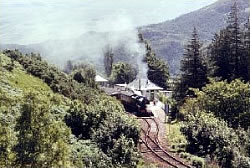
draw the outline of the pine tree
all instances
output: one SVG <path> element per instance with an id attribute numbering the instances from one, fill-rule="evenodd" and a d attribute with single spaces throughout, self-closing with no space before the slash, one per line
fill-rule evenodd
<path id="1" fill-rule="evenodd" d="M 111 74 L 114 56 L 112 49 L 109 45 L 107 46 L 106 47 L 104 53 L 104 62 L 105 72 L 108 78 Z"/>
<path id="2" fill-rule="evenodd" d="M 223 80 L 228 79 L 229 79 L 232 73 L 231 71 L 230 60 L 230 41 L 229 34 L 227 31 L 223 30 L 221 30 L 219 34 L 215 34 L 214 38 L 208 49 L 209 49 L 208 55 L 211 66 L 211 71 L 213 71 L 211 76 L 216 77 L 218 77 Z"/>
<path id="3" fill-rule="evenodd" d="M 250 19 L 248 17 L 247 27 L 246 25 L 246 30 L 244 38 L 244 46 L 247 65 L 248 73 L 248 82 L 250 79 L 250 21 L 249 23 Z"/>
<path id="4" fill-rule="evenodd" d="M 194 28 L 192 35 L 191 41 L 189 43 L 186 47 L 183 59 L 181 61 L 181 72 L 182 70 L 180 85 L 182 89 L 182 93 L 183 91 L 185 92 L 180 95 L 185 96 L 190 95 L 190 96 L 194 95 L 189 90 L 189 88 L 198 88 L 200 89 L 206 84 L 207 80 L 207 68 L 203 61 L 202 57 L 201 48 L 201 44 L 199 41 L 199 39 L 196 28 Z"/>
<path id="5" fill-rule="evenodd" d="M 237 5 L 235 2 L 231 9 L 228 20 L 228 25 L 225 29 L 221 30 L 219 35 L 216 34 L 213 41 L 209 47 L 209 52 L 210 65 L 212 65 L 212 73 L 214 77 L 218 77 L 223 80 L 227 80 L 231 81 L 237 78 L 240 78 L 246 81 L 249 80 L 248 73 L 248 65 L 249 67 L 248 59 L 249 61 L 248 55 L 248 51 L 244 45 L 243 40 L 243 34 L 239 27 L 238 10 Z"/>
<path id="6" fill-rule="evenodd" d="M 175 80 L 176 82 L 174 90 L 173 97 L 174 98 L 176 102 L 172 108 L 171 116 L 175 118 L 179 112 L 180 107 L 182 106 L 185 100 L 185 98 L 190 96 L 194 96 L 194 95 L 193 91 L 189 89 L 192 88 L 196 88 L 201 89 L 207 82 L 207 67 L 204 60 L 203 59 L 201 51 L 201 43 L 199 42 L 199 38 L 195 27 L 192 34 L 192 37 L 185 49 L 184 56 L 183 54 L 183 58 L 181 61 L 181 73 Z"/>
<path id="7" fill-rule="evenodd" d="M 168 63 L 163 60 L 158 58 L 151 48 L 147 41 L 144 40 L 142 34 L 139 34 L 139 40 L 142 44 L 143 42 L 145 43 L 146 53 L 145 60 L 143 60 L 147 63 L 148 67 L 147 75 L 148 79 L 156 84 L 161 87 L 165 89 L 169 88 L 168 87 L 169 72 Z"/>
<path id="8" fill-rule="evenodd" d="M 238 9 L 236 1 L 232 7 L 231 6 L 231 11 L 229 15 L 228 22 L 229 25 L 227 26 L 226 30 L 228 31 L 230 39 L 230 64 L 232 69 L 232 73 L 230 79 L 231 80 L 238 78 L 242 78 L 246 80 L 247 80 L 247 70 L 246 57 L 245 57 L 243 44 L 241 38 L 242 36 L 241 31 L 239 26 Z"/>

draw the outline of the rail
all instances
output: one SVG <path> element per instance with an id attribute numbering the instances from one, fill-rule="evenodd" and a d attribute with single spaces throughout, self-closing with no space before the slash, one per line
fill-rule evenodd
<path id="1" fill-rule="evenodd" d="M 154 117 L 138 117 L 138 119 L 141 119 L 147 123 L 147 128 L 146 132 L 142 127 L 141 129 L 145 136 L 144 141 L 141 137 L 141 140 L 149 150 L 151 152 L 158 158 L 162 160 L 162 161 L 175 168 L 185 167 L 186 168 L 192 168 L 192 167 L 186 164 L 170 154 L 165 150 L 163 148 L 160 144 L 159 138 L 159 126 L 157 122 Z M 152 135 L 150 135 L 151 127 L 151 125 L 148 120 L 152 120 L 155 123 L 156 127 L 156 134 L 152 139 Z M 157 151 L 155 151 L 149 144 L 149 139 L 157 148 L 161 149 Z M 161 152 L 165 154 L 164 157 L 158 154 L 158 152 Z M 172 162 L 170 161 L 171 159 L 172 161 Z"/>

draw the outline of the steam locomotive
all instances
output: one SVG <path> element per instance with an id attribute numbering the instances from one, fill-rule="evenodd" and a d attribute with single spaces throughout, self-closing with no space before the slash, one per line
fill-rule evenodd
<path id="1" fill-rule="evenodd" d="M 147 109 L 147 105 L 150 104 L 149 100 L 145 97 L 135 94 L 131 92 L 125 91 L 119 91 L 121 92 L 116 92 L 110 95 L 114 97 L 115 97 L 119 100 L 120 100 L 124 107 L 126 111 L 134 114 L 139 117 L 148 117 L 153 116 L 153 113 L 149 110 Z"/>

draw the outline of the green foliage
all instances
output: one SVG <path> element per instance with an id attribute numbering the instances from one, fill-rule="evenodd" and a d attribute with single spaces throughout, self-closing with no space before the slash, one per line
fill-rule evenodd
<path id="1" fill-rule="evenodd" d="M 225 82 L 227 81 L 216 82 L 212 80 L 211 83 L 204 87 L 202 91 L 196 91 L 197 97 L 197 104 L 200 108 L 205 110 L 205 111 L 214 113 L 216 116 L 226 120 L 231 127 L 236 128 L 240 126 L 246 129 L 250 126 L 250 122 L 249 118 L 250 114 L 249 108 L 250 109 L 250 83 L 244 83 L 239 80 L 235 80 L 230 83 Z"/>
<path id="2" fill-rule="evenodd" d="M 137 74 L 136 69 L 129 64 L 127 63 L 119 62 L 121 63 L 114 64 L 112 67 L 111 79 L 113 83 L 117 84 L 118 83 L 122 84 L 123 83 L 129 83 L 133 81 L 136 77 Z"/>
<path id="3" fill-rule="evenodd" d="M 79 99 L 84 102 L 88 104 L 89 103 L 97 97 L 98 93 L 101 93 L 98 90 L 84 86 L 85 85 L 81 84 L 69 77 L 58 69 L 57 68 L 50 65 L 45 61 L 41 60 L 41 56 L 33 54 L 29 55 L 25 55 L 25 56 L 17 50 L 11 51 L 13 50 L 5 50 L 4 53 L 5 54 L 10 58 L 16 61 L 21 64 L 26 71 L 32 75 L 41 79 L 51 88 L 54 92 L 59 93 L 67 97 L 74 99 Z M 94 72 L 91 70 L 89 71 L 93 72 L 89 75 L 91 76 L 90 80 L 91 81 Z M 94 82 L 89 82 L 91 86 Z"/>
<path id="4" fill-rule="evenodd" d="M 212 42 L 208 48 L 209 48 L 209 52 L 210 66 L 211 75 L 216 77 L 220 77 L 222 80 L 229 79 L 231 74 L 229 59 L 230 51 L 230 45 L 229 34 L 227 31 L 223 30 L 221 30 L 219 34 L 215 34 L 214 38 Z"/>
<path id="5" fill-rule="evenodd" d="M 94 69 L 89 66 L 86 65 L 84 66 L 80 69 L 75 69 L 77 70 L 73 71 L 71 75 L 73 79 L 79 83 L 80 83 L 88 87 L 95 88 L 97 88 L 97 84 L 95 83 L 95 79 L 96 73 Z"/>
<path id="6" fill-rule="evenodd" d="M 114 54 L 111 47 L 109 45 L 107 46 L 106 47 L 104 51 L 104 64 L 105 72 L 107 76 L 107 77 L 111 77 L 110 76 L 112 72 L 113 66 L 114 57 Z"/>
<path id="7" fill-rule="evenodd" d="M 192 35 L 192 37 L 185 50 L 184 56 L 181 62 L 181 70 L 182 72 L 179 79 L 177 81 L 174 90 L 173 96 L 176 102 L 175 103 L 172 109 L 172 113 L 171 114 L 173 118 L 176 117 L 182 118 L 179 114 L 179 110 L 180 106 L 184 103 L 184 100 L 188 97 L 194 97 L 194 92 L 189 88 L 194 88 L 201 89 L 207 82 L 207 67 L 202 57 L 201 49 L 201 45 L 199 41 L 199 39 L 196 28 L 194 28 Z"/>
<path id="8" fill-rule="evenodd" d="M 17 164 L 24 168 L 29 166 L 34 167 L 70 167 L 71 163 L 70 158 L 70 152 L 71 154 L 69 143 L 70 130 L 63 121 L 58 121 L 52 117 L 53 112 L 50 108 L 51 106 L 49 101 L 37 96 L 37 93 L 34 92 L 24 96 L 24 103 L 21 108 L 21 115 L 17 121 L 16 128 L 15 128 L 18 133 L 18 142 L 14 148 L 17 155 Z"/>
<path id="9" fill-rule="evenodd" d="M 112 150 L 110 152 L 111 157 L 112 155 L 113 161 L 113 162 L 119 165 L 120 164 L 121 166 L 124 165 L 127 167 L 136 167 L 138 161 L 138 157 L 139 155 L 135 150 L 135 145 L 133 140 L 131 139 L 127 139 L 126 136 L 122 135 L 121 135 L 119 139 L 114 142 L 114 146 Z"/>
<path id="10" fill-rule="evenodd" d="M 231 9 L 228 20 L 228 25 L 225 29 L 221 30 L 219 35 L 215 34 L 213 42 L 210 45 L 208 49 L 208 58 L 210 59 L 210 63 L 211 67 L 209 68 L 213 71 L 212 76 L 221 78 L 223 80 L 233 80 L 237 78 L 241 78 L 247 81 L 249 80 L 249 36 L 246 31 L 245 37 L 242 38 L 243 32 L 240 28 L 239 20 L 238 15 L 238 8 L 236 2 L 235 2 Z"/>
<path id="11" fill-rule="evenodd" d="M 1 62 L 0 73 L 0 133 L 0 167 L 135 167 L 138 155 L 136 146 L 139 136 L 139 129 L 136 120 L 126 115 L 123 108 L 119 102 L 113 98 L 107 96 L 99 90 L 84 86 L 71 78 L 57 69 L 49 65 L 37 55 L 33 54 L 24 56 L 17 51 L 5 51 L 8 57 L 0 53 Z M 11 62 L 11 57 L 14 64 L 12 72 L 3 67 Z M 78 138 L 73 138 L 70 129 Z M 53 94 L 52 90 L 56 92 L 61 94 Z M 68 98 L 74 98 L 74 101 Z M 25 69 L 29 74 L 24 71 Z M 22 67 L 19 63 L 22 63 Z"/>
<path id="12" fill-rule="evenodd" d="M 91 139 L 97 143 L 100 148 L 107 156 L 112 157 L 112 162 L 117 165 L 124 165 L 134 166 L 136 163 L 137 153 L 136 153 L 134 144 L 137 144 L 139 137 L 139 128 L 135 124 L 135 120 L 130 118 L 125 114 L 123 109 L 120 105 L 116 100 L 110 99 L 105 99 L 101 98 L 96 102 L 92 102 L 91 106 L 87 106 L 83 105 L 79 102 L 74 102 L 71 106 L 65 119 L 68 126 L 72 129 L 72 133 L 76 135 L 78 138 L 85 139 Z M 125 151 L 121 154 L 120 151 L 116 149 L 121 147 Z M 122 147 L 120 143 L 124 143 Z M 120 139 L 124 136 L 126 138 Z"/>
<path id="13" fill-rule="evenodd" d="M 146 49 L 147 49 L 146 53 L 146 57 L 145 60 L 147 63 L 149 68 L 147 74 L 149 80 L 161 87 L 165 89 L 169 88 L 168 87 L 168 83 L 167 82 L 169 78 L 169 72 L 167 63 L 162 60 L 158 58 L 152 50 L 148 43 L 145 40 Z"/>
<path id="14" fill-rule="evenodd" d="M 167 141 L 171 147 L 171 151 L 174 152 L 180 153 L 186 151 L 187 141 L 185 137 L 181 132 L 180 130 L 181 126 L 181 123 L 177 122 L 175 123 L 168 123 L 166 127 L 166 129 L 168 132 L 166 137 L 167 139 Z"/>
<path id="15" fill-rule="evenodd" d="M 207 69 L 202 58 L 201 51 L 201 46 L 197 32 L 198 31 L 194 28 L 191 40 L 187 46 L 186 48 L 186 52 L 184 54 L 184 58 L 182 59 L 181 66 L 181 70 L 182 72 L 180 82 L 177 87 L 177 91 L 179 95 L 176 97 L 186 97 L 187 95 L 192 96 L 193 96 L 193 92 L 188 88 L 196 88 L 200 89 L 206 84 L 207 80 Z"/>
<path id="16" fill-rule="evenodd" d="M 78 140 L 74 138 L 73 143 L 73 152 L 72 159 L 76 167 L 80 167 L 93 168 L 93 167 L 98 168 L 104 168 L 108 167 L 111 168 L 113 167 L 111 158 L 106 156 L 97 146 L 97 145 L 85 140 Z"/>
<path id="17" fill-rule="evenodd" d="M 15 159 L 16 157 L 16 153 L 12 150 L 16 143 L 17 143 L 17 139 L 15 129 L 14 130 L 15 124 L 15 119 L 16 109 L 12 106 L 13 100 L 4 93 L 0 87 L 0 167 L 10 167 L 14 166 Z"/>
<path id="18" fill-rule="evenodd" d="M 202 158 L 195 156 L 194 155 L 191 159 L 192 165 L 196 167 L 197 168 L 205 168 L 205 160 Z"/>
<path id="19" fill-rule="evenodd" d="M 239 80 L 235 80 L 229 84 L 225 82 L 217 82 L 213 81 L 205 87 L 204 87 L 202 91 L 194 90 L 197 96 L 196 98 L 188 99 L 182 107 L 181 112 L 183 114 L 185 122 L 182 126 L 181 130 L 188 140 L 187 151 L 193 154 L 206 157 L 208 156 L 213 160 L 217 160 L 222 167 L 234 167 L 249 166 L 249 133 L 242 129 L 232 129 L 240 126 L 248 127 L 249 99 L 249 84 L 244 84 Z"/>

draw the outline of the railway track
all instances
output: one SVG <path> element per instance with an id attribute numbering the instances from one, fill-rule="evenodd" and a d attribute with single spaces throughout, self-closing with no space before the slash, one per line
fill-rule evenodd
<path id="1" fill-rule="evenodd" d="M 141 129 L 142 134 L 140 138 L 141 143 L 145 145 L 146 149 L 145 151 L 140 151 L 143 153 L 147 153 L 151 152 L 153 154 L 154 158 L 156 158 L 160 161 L 161 165 L 165 165 L 162 167 L 177 168 L 192 168 L 192 167 L 183 162 L 168 152 L 161 146 L 158 138 L 159 132 L 159 127 L 154 117 L 141 117 L 137 119 L 143 120 L 143 121 L 146 125 L 146 129 Z M 152 126 L 150 126 L 154 124 L 155 126 L 155 133 L 152 132 Z"/>

